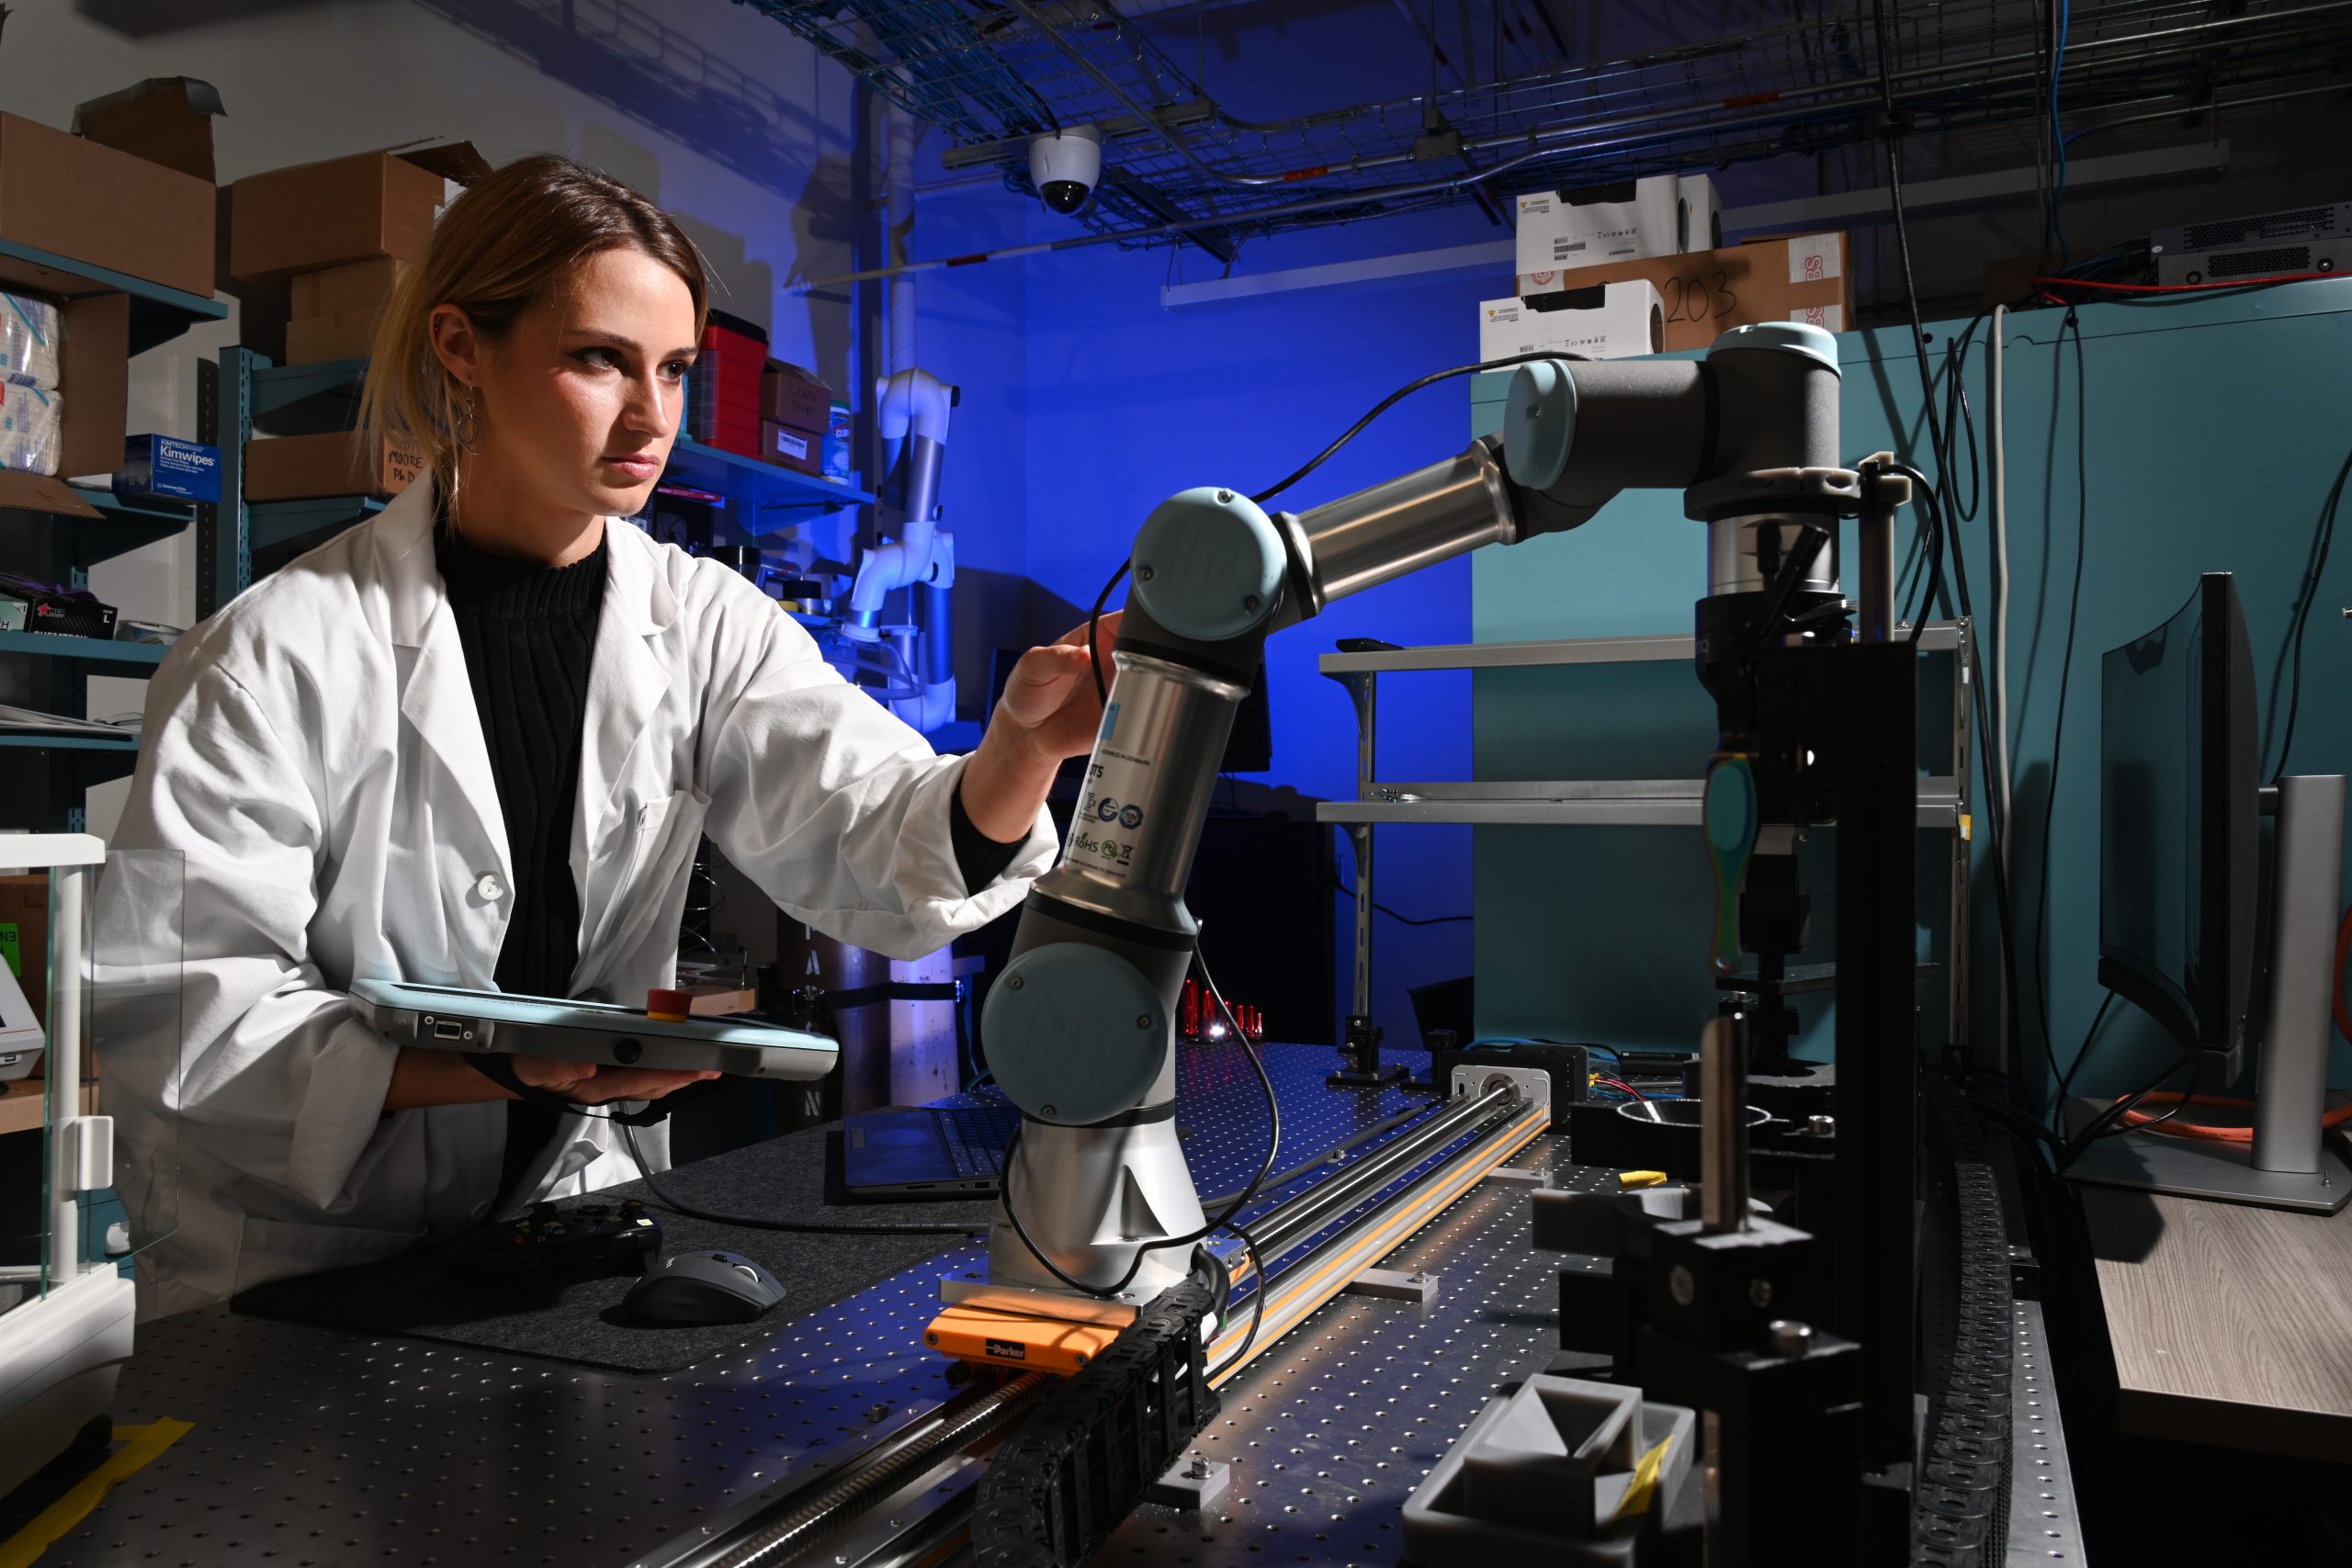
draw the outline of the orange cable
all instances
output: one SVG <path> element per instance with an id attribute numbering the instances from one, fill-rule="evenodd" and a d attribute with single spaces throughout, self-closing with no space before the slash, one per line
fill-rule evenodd
<path id="1" fill-rule="evenodd" d="M 2123 1114 L 2122 1124 L 2134 1129 L 2147 1124 L 2150 1131 L 2172 1136 L 2230 1143 L 2251 1143 L 2253 1133 L 2251 1127 L 2210 1125 L 2166 1121 L 2159 1122 L 2136 1109 Z M 2244 1099 L 2216 1096 L 2192 1095 L 2185 1102 L 2195 1107 L 2252 1109 L 2254 1102 Z M 2327 1110 L 2323 1118 L 2323 1128 L 2333 1128 L 2352 1120 L 2352 1101 Z M 2172 1105 L 2180 1103 L 2185 1097 L 2175 1091 L 2161 1091 L 2143 1096 L 2141 1104 Z"/>
<path id="2" fill-rule="evenodd" d="M 2121 1117 L 2122 1126 L 2134 1129 L 2144 1126 L 2165 1135 L 2228 1143 L 2251 1143 L 2251 1127 L 2218 1126 L 2155 1119 L 2134 1108 Z M 2338 929 L 2332 977 L 2332 1009 L 2335 1028 L 2352 1040 L 2352 1010 L 2348 1011 L 2344 981 L 2347 958 L 2352 958 L 2352 907 L 2347 908 Z M 2253 1109 L 2252 1100 L 2217 1096 L 2189 1096 L 2186 1103 L 2194 1107 Z M 2324 1113 L 2323 1128 L 2333 1128 L 2352 1120 L 2352 1102 L 2346 1102 Z M 2184 1096 L 2171 1090 L 2143 1095 L 2141 1104 L 2177 1105 Z"/>

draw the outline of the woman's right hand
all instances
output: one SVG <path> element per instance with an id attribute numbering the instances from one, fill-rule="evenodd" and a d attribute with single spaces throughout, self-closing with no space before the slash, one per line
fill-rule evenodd
<path id="1" fill-rule="evenodd" d="M 554 1060 L 519 1055 L 508 1059 L 517 1080 L 583 1105 L 600 1105 L 618 1100 L 653 1100 L 693 1084 L 720 1077 L 717 1071 L 659 1070 Z"/>
<path id="2" fill-rule="evenodd" d="M 616 1100 L 659 1099 L 694 1083 L 718 1077 L 717 1072 L 654 1070 L 516 1056 L 507 1058 L 518 1080 L 582 1105 L 599 1105 Z M 516 1097 L 457 1053 L 411 1046 L 399 1048 L 384 1105 L 385 1113 L 425 1107 L 504 1101 Z"/>

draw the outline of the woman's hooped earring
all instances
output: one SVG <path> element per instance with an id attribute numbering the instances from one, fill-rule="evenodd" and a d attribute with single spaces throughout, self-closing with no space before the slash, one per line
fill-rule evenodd
<path id="1" fill-rule="evenodd" d="M 454 424 L 452 434 L 458 446 L 469 455 L 479 455 L 481 428 L 481 421 L 476 410 L 476 392 L 469 387 L 463 398 L 459 413 Z"/>

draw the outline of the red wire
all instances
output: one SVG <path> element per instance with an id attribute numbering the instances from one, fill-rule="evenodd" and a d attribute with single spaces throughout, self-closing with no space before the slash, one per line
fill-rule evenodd
<path id="1" fill-rule="evenodd" d="M 1647 1097 L 1630 1084 L 1621 1079 L 1608 1076 L 1596 1074 L 1593 1078 L 1596 1083 L 1628 1095 L 1637 1101 L 1645 1101 Z"/>
<path id="2" fill-rule="evenodd" d="M 2054 276 L 2041 276 L 2032 280 L 2039 286 L 2055 286 L 2132 293 L 2162 294 L 2241 288 L 2294 281 L 2335 279 L 2348 275 L 2330 272 L 2307 272 L 2179 285 L 2143 285 L 2106 282 Z"/>
<path id="3" fill-rule="evenodd" d="M 2187 1123 L 2169 1119 L 2160 1122 L 2135 1109 L 2122 1116 L 2124 1125 L 2173 1136 L 2231 1143 L 2250 1143 L 2253 1132 L 2247 1127 Z M 2332 1010 L 2336 1028 L 2352 1040 L 2352 1011 L 2347 1011 L 2344 973 L 2347 958 L 2352 958 L 2352 908 L 2347 908 L 2337 933 L 2332 984 Z M 2189 1096 L 2186 1103 L 2194 1107 L 2252 1109 L 2252 1100 L 2217 1096 Z M 2324 1114 L 2323 1126 L 2332 1128 L 2352 1120 L 2352 1101 L 2333 1108 Z M 2140 1103 L 2169 1105 L 2182 1101 L 2181 1094 L 2167 1091 L 2146 1095 Z"/>

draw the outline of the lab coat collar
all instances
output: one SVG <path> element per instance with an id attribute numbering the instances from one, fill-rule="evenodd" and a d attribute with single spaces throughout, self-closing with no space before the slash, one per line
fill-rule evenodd
<path id="1" fill-rule="evenodd" d="M 431 539 L 436 512 L 432 479 L 414 483 L 389 503 L 374 526 L 379 578 L 387 597 L 390 637 L 408 668 L 401 713 L 449 773 L 496 852 L 502 874 L 512 881 L 512 862 L 482 727 Z M 670 684 L 669 671 L 649 644 L 676 618 L 680 603 L 662 567 L 662 551 L 636 528 L 606 519 L 608 577 L 593 662 L 571 855 L 576 885 L 585 890 L 588 852 L 608 829 L 614 788 Z"/>
<path id="2" fill-rule="evenodd" d="M 462 647 L 434 554 L 432 534 L 435 513 L 430 479 L 412 484 L 389 504 L 374 526 L 379 577 L 386 600 L 396 661 L 403 667 L 401 715 L 448 772 L 466 807 L 476 817 L 478 829 L 494 849 L 500 877 L 512 885 L 513 865 L 483 729 L 477 713 Z"/>
<path id="3" fill-rule="evenodd" d="M 651 644 L 678 615 L 679 603 L 663 572 L 661 548 L 633 526 L 608 521 L 606 537 L 609 564 L 605 601 L 599 623 L 590 677 L 588 733 L 582 758 L 580 812 L 576 813 L 573 843 L 576 873 L 587 846 L 599 841 L 607 826 L 605 815 L 628 761 L 669 689 L 671 672 Z"/>
<path id="4" fill-rule="evenodd" d="M 397 646 L 422 649 L 446 617 L 447 599 L 432 545 L 435 513 L 434 482 L 429 477 L 411 486 L 389 502 L 373 525 L 379 578 L 389 600 L 391 637 Z M 649 637 L 662 631 L 676 616 L 679 607 L 675 593 L 658 566 L 662 550 L 640 532 L 609 518 L 605 522 L 609 565 L 606 600 L 600 626 L 617 626 L 632 637 Z"/>

